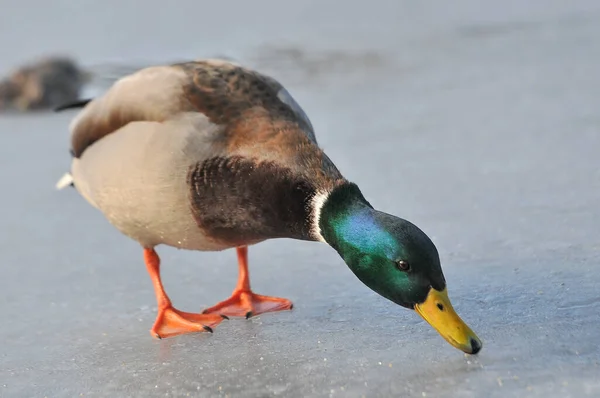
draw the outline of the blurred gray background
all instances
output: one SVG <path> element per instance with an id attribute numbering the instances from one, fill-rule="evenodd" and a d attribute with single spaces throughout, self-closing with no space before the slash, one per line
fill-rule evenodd
<path id="1" fill-rule="evenodd" d="M 357 183 L 376 208 L 411 220 L 427 232 L 438 246 L 451 298 L 457 311 L 485 343 L 478 357 L 468 357 L 452 347 L 414 313 L 386 301 L 361 284 L 332 249 L 322 244 L 284 240 L 271 241 L 250 248 L 250 272 L 256 292 L 290 298 L 295 304 L 294 311 L 222 323 L 213 334 L 190 335 L 159 341 L 148 335 L 156 314 L 155 296 L 137 244 L 121 235 L 73 190 L 54 191 L 54 183 L 69 168 L 68 125 L 75 112 L 0 115 L 0 255 L 0 397 L 147 397 L 151 396 L 250 397 L 565 397 L 600 396 L 600 271 L 600 110 L 600 3 L 594 0 L 565 2 L 556 0 L 506 1 L 273 1 L 17 1 L 0 1 L 0 72 L 3 76 L 22 63 L 50 54 L 67 54 L 98 74 L 85 94 L 100 94 L 115 77 L 144 65 L 207 57 L 228 57 L 272 75 L 285 84 L 313 121 L 320 144 L 347 177 Z M 194 312 L 228 297 L 237 280 L 235 252 L 195 253 L 160 247 L 164 285 L 177 307 Z"/>

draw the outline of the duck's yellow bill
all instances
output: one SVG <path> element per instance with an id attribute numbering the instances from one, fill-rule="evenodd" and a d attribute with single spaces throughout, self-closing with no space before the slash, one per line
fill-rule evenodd
<path id="1" fill-rule="evenodd" d="M 448 297 L 446 289 L 439 291 L 431 288 L 424 302 L 420 304 L 415 305 L 416 312 L 420 315 L 436 330 L 440 333 L 442 337 L 452 345 L 466 353 L 471 354 L 476 354 L 482 349 L 482 344 L 479 338 L 475 334 L 462 320 L 456 313 L 453 308 Z"/>

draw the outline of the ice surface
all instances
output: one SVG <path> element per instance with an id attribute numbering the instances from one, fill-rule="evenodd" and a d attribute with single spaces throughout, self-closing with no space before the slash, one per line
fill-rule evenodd
<path id="1" fill-rule="evenodd" d="M 356 279 L 333 250 L 322 244 L 282 240 L 269 242 L 250 248 L 251 280 L 258 293 L 287 297 L 295 303 L 294 311 L 222 323 L 213 334 L 190 335 L 159 341 L 148 335 L 156 313 L 154 297 L 138 245 L 118 233 L 73 190 L 55 191 L 53 186 L 69 166 L 67 125 L 74 113 L 0 116 L 0 221 L 1 276 L 0 281 L 0 397 L 148 396 L 295 397 L 567 397 L 600 396 L 600 115 L 600 4 L 596 1 L 457 1 L 452 3 L 399 1 L 205 2 L 183 0 L 168 6 L 166 2 L 60 2 L 18 1 L 0 13 L 1 71 L 41 54 L 56 51 L 74 54 L 85 64 L 121 63 L 131 65 L 222 55 L 256 66 L 280 79 L 310 116 L 321 145 L 348 178 L 358 183 L 373 206 L 411 220 L 427 232 L 438 246 L 454 307 L 485 343 L 480 355 L 471 358 L 450 346 L 414 313 L 398 307 L 371 292 Z M 160 247 L 166 288 L 178 308 L 194 312 L 227 297 L 236 283 L 235 253 L 193 253 Z"/>

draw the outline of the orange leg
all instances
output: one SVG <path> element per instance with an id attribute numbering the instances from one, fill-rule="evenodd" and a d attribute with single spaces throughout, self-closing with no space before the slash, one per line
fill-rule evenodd
<path id="1" fill-rule="evenodd" d="M 169 298 L 165 292 L 160 277 L 160 260 L 156 252 L 152 249 L 146 248 L 144 251 L 144 259 L 155 290 L 158 307 L 158 314 L 155 323 L 150 331 L 153 336 L 159 338 L 164 338 L 192 332 L 212 332 L 212 328 L 219 324 L 226 317 L 216 314 L 197 314 L 180 311 L 173 307 Z"/>
<path id="2" fill-rule="evenodd" d="M 248 250 L 247 246 L 237 247 L 237 252 L 239 271 L 238 283 L 230 298 L 217 304 L 203 311 L 204 314 L 218 313 L 230 316 L 245 316 L 246 318 L 263 313 L 287 310 L 291 310 L 293 306 L 292 302 L 286 299 L 255 294 L 251 289 L 250 285 L 248 269 Z"/>

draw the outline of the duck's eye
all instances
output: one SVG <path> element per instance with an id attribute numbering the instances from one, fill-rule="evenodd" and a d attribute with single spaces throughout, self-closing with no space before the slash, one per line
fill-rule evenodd
<path id="1" fill-rule="evenodd" d="M 410 266 L 408 262 L 403 260 L 399 260 L 397 261 L 396 262 L 396 267 L 400 270 L 406 272 L 410 270 Z"/>

